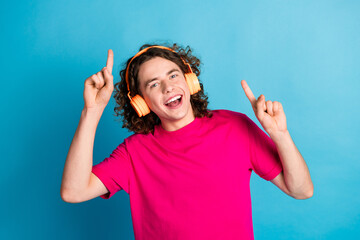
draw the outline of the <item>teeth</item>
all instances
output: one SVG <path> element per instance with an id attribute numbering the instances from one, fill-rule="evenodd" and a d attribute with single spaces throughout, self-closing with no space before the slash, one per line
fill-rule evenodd
<path id="1" fill-rule="evenodd" d="M 172 102 L 181 98 L 181 96 L 179 95 L 177 96 L 176 96 L 172 98 L 167 102 L 164 104 L 168 104 Z"/>

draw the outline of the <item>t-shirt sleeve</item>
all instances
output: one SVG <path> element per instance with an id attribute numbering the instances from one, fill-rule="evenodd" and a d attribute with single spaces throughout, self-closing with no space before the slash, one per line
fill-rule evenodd
<path id="1" fill-rule="evenodd" d="M 253 170 L 262 178 L 268 181 L 274 179 L 282 170 L 282 166 L 278 152 L 275 144 L 270 137 L 255 124 L 251 119 L 246 116 L 248 128 L 249 146 L 249 150 L 251 165 Z"/>
<path id="2" fill-rule="evenodd" d="M 115 149 L 109 157 L 104 159 L 103 161 L 98 164 L 93 166 L 92 171 L 101 181 L 109 191 L 108 193 L 101 196 L 102 198 L 107 199 L 114 195 L 118 191 L 123 190 L 129 194 L 130 174 L 131 165 L 130 157 L 124 143 L 122 143 Z"/>

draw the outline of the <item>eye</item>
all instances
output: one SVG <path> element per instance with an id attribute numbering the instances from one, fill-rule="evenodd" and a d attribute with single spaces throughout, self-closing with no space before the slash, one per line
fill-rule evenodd
<path id="1" fill-rule="evenodd" d="M 150 88 L 153 88 L 158 86 L 160 84 L 156 82 L 152 84 L 150 84 Z"/>
<path id="2" fill-rule="evenodd" d="M 174 78 L 177 77 L 177 74 L 174 74 L 169 77 L 172 79 Z"/>

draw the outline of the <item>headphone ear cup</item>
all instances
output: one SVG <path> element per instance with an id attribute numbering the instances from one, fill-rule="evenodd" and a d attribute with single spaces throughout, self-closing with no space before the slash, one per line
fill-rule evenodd
<path id="1" fill-rule="evenodd" d="M 195 73 L 186 73 L 185 75 L 185 79 L 189 87 L 190 93 L 192 95 L 200 91 L 201 90 L 199 81 Z"/>
<path id="2" fill-rule="evenodd" d="M 144 116 L 150 113 L 150 110 L 144 99 L 141 96 L 137 95 L 135 96 L 134 96 L 130 102 L 130 103 L 138 115 L 140 117 Z"/>

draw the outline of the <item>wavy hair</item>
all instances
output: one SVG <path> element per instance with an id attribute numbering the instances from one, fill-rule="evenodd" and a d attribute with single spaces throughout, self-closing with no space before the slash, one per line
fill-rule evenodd
<path id="1" fill-rule="evenodd" d="M 184 74 L 189 71 L 183 61 L 189 63 L 193 72 L 199 77 L 200 73 L 200 60 L 196 57 L 192 55 L 192 51 L 190 47 L 183 48 L 177 44 L 173 44 L 170 48 L 174 50 L 175 52 L 168 50 L 154 47 L 149 49 L 132 61 L 130 67 L 129 65 L 131 58 L 127 60 L 125 67 L 120 73 L 121 80 L 115 84 L 114 90 L 115 92 L 114 96 L 116 103 L 114 110 L 116 116 L 122 116 L 123 120 L 123 128 L 126 128 L 136 133 L 152 133 L 154 129 L 154 126 L 160 124 L 160 118 L 152 111 L 148 114 L 142 117 L 139 117 L 131 105 L 128 96 L 127 97 L 128 91 L 125 76 L 126 68 L 129 67 L 128 74 L 131 96 L 132 97 L 138 94 L 138 95 L 142 96 L 141 92 L 139 88 L 138 74 L 141 64 L 155 57 L 161 57 L 177 64 Z M 203 89 L 203 85 L 199 79 L 201 89 L 198 93 L 191 95 L 190 100 L 195 117 L 211 117 L 212 113 L 208 108 L 208 98 Z M 146 44 L 141 47 L 139 51 L 143 49 L 154 45 Z"/>

